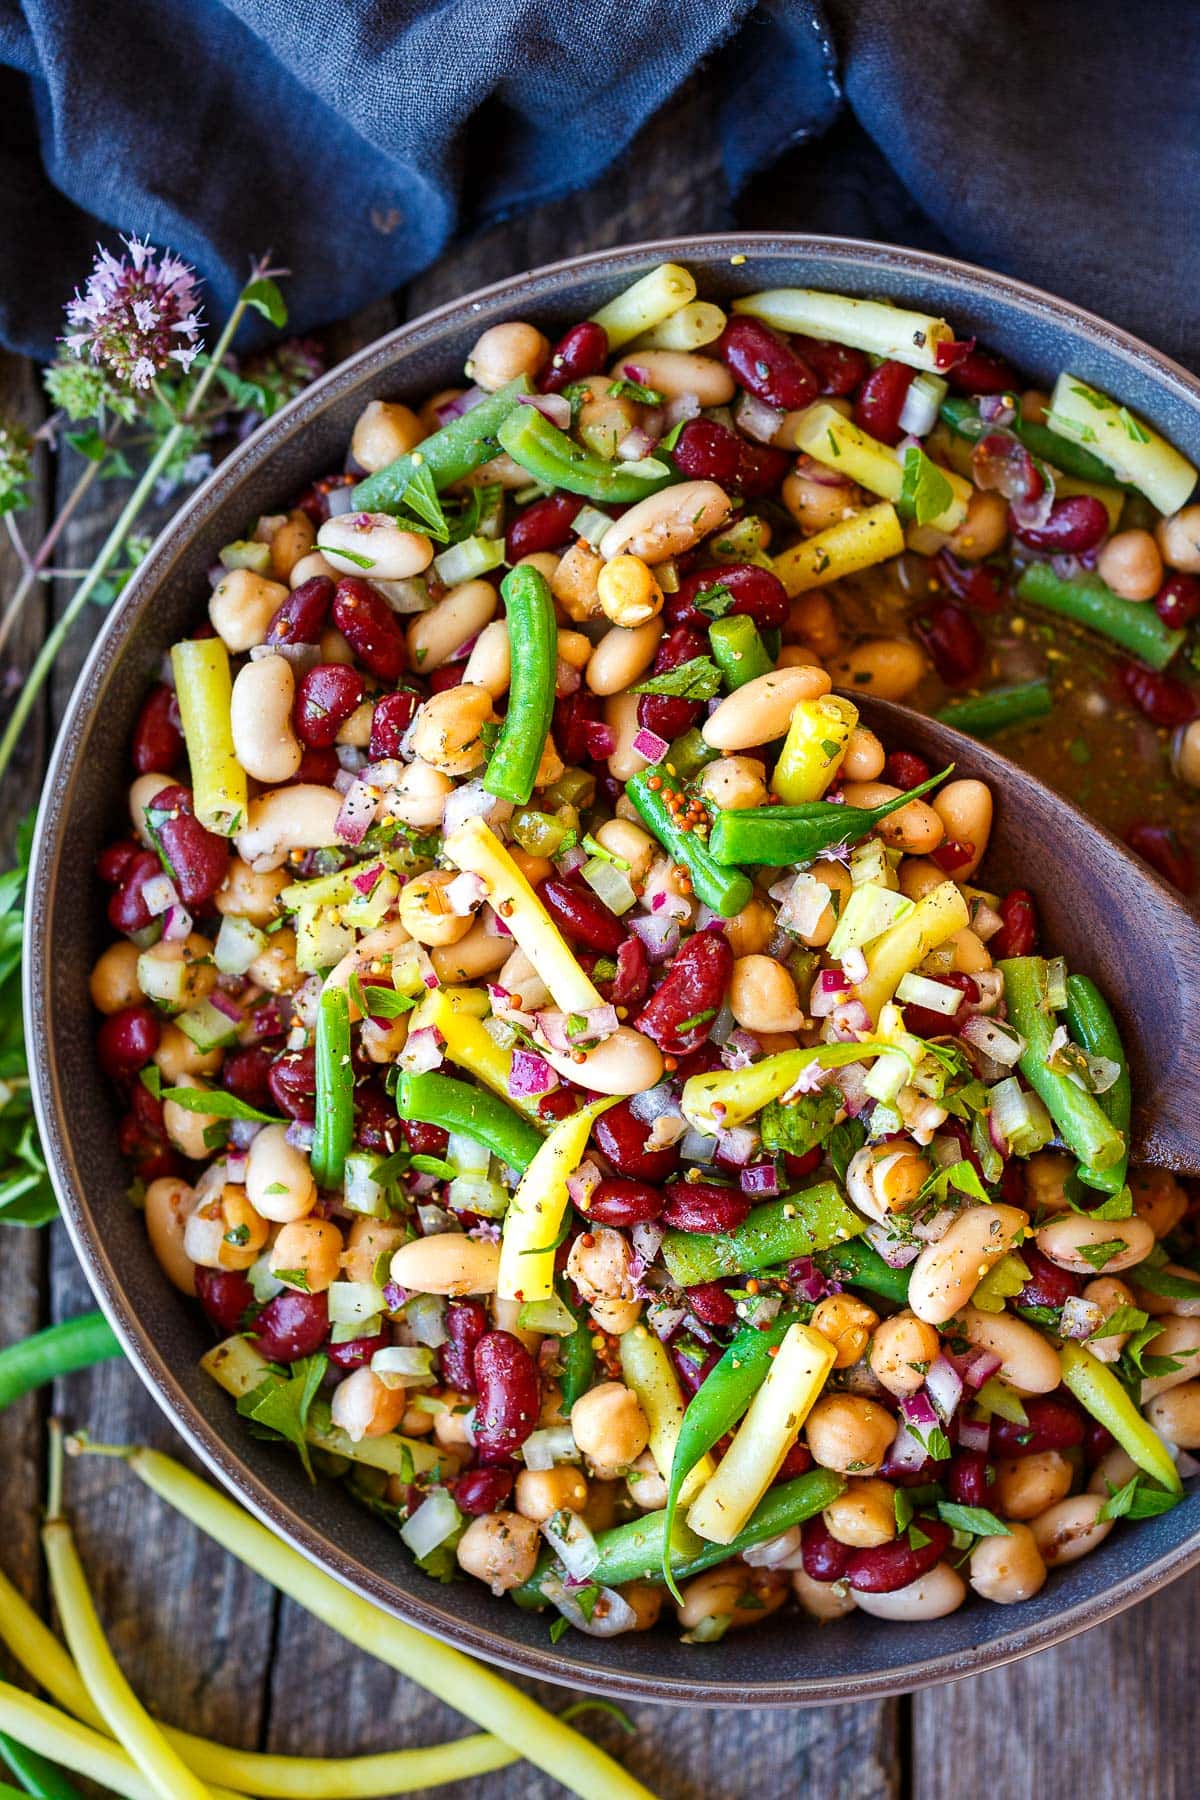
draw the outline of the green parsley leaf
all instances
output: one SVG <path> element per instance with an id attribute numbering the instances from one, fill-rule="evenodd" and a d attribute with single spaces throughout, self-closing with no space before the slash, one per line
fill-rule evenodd
<path id="1" fill-rule="evenodd" d="M 760 1125 L 763 1147 L 769 1151 L 780 1151 L 802 1156 L 816 1145 L 825 1141 L 834 1130 L 836 1116 L 842 1102 L 839 1091 L 833 1086 L 817 1093 L 800 1096 L 795 1102 L 784 1105 L 777 1100 L 769 1103 L 760 1116 Z"/>
<path id="2" fill-rule="evenodd" d="M 693 601 L 696 610 L 710 620 L 720 619 L 727 615 L 735 604 L 735 597 L 724 583 L 718 580 L 712 586 L 699 590 Z"/>
<path id="3" fill-rule="evenodd" d="M 346 561 L 364 570 L 369 570 L 375 567 L 375 559 L 349 550 L 340 546 L 331 553 L 339 559 Z"/>
<path id="4" fill-rule="evenodd" d="M 420 1173 L 427 1174 L 442 1180 L 451 1180 L 457 1177 L 458 1171 L 456 1167 L 445 1160 L 425 1153 L 417 1153 L 411 1156 L 410 1167 Z"/>
<path id="5" fill-rule="evenodd" d="M 896 507 L 901 516 L 921 526 L 930 524 L 940 517 L 952 503 L 954 498 L 953 488 L 943 472 L 931 460 L 923 450 L 911 445 L 905 453 L 901 491 Z"/>
<path id="6" fill-rule="evenodd" d="M 263 276 L 247 284 L 239 297 L 241 301 L 255 309 L 277 329 L 283 329 L 287 324 L 288 310 L 281 291 L 273 279 Z"/>
<path id="7" fill-rule="evenodd" d="M 866 1141 L 867 1132 L 865 1122 L 857 1118 L 846 1120 L 834 1127 L 826 1142 L 826 1151 L 837 1180 L 844 1185 L 848 1167 L 854 1156 Z"/>
<path id="8" fill-rule="evenodd" d="M 908 1528 L 908 1541 L 911 1548 L 916 1551 L 927 1546 L 932 1540 L 913 1522 Z"/>
<path id="9" fill-rule="evenodd" d="M 1079 1245 L 1079 1253 L 1096 1271 L 1101 1271 L 1115 1257 L 1128 1248 L 1124 1239 L 1112 1239 L 1089 1245 Z"/>
<path id="10" fill-rule="evenodd" d="M 563 1615 L 559 1615 L 551 1624 L 549 1630 L 549 1636 L 551 1644 L 557 1644 L 570 1628 L 570 1621 Z"/>
<path id="11" fill-rule="evenodd" d="M 1172 1509 L 1183 1496 L 1170 1493 L 1139 1473 L 1118 1489 L 1108 1482 L 1108 1497 L 1099 1509 L 1098 1520 L 1105 1521 L 1126 1517 L 1134 1520 L 1156 1516 Z"/>
<path id="12" fill-rule="evenodd" d="M 415 1007 L 416 999 L 399 993 L 394 988 L 377 985 L 363 986 L 357 972 L 351 972 L 348 984 L 348 992 L 351 1001 L 364 1016 L 376 1019 L 389 1019 L 398 1017 Z"/>
<path id="13" fill-rule="evenodd" d="M 287 1123 L 282 1118 L 256 1108 L 233 1094 L 220 1089 L 198 1089 L 179 1087 L 161 1089 L 161 1099 L 172 1101 L 186 1111 L 208 1115 L 220 1119 L 242 1119 L 265 1123 Z"/>
<path id="14" fill-rule="evenodd" d="M 1094 1335 L 1098 1337 L 1139 1332 L 1147 1325 L 1150 1316 L 1144 1311 L 1134 1307 L 1122 1305 L 1116 1308 L 1104 1321 Z"/>
<path id="15" fill-rule="evenodd" d="M 661 407 L 664 403 L 664 396 L 661 392 L 627 377 L 621 377 L 610 382 L 607 391 L 609 397 L 627 397 L 638 403 L 652 407 Z"/>
<path id="16" fill-rule="evenodd" d="M 1067 1197 L 1074 1211 L 1085 1214 L 1089 1217 L 1106 1221 L 1124 1219 L 1130 1217 L 1133 1211 L 1133 1202 L 1130 1188 L 1126 1185 L 1120 1191 L 1098 1206 L 1085 1206 L 1076 1204 L 1068 1192 Z"/>
<path id="17" fill-rule="evenodd" d="M 914 1506 L 907 1490 L 898 1486 L 894 1491 L 893 1501 L 894 1513 L 897 1535 L 901 1535 L 906 1530 L 914 1515 Z"/>
<path id="18" fill-rule="evenodd" d="M 950 1502 L 940 1502 L 937 1508 L 938 1515 L 942 1522 L 955 1529 L 983 1537 L 1012 1534 L 1009 1527 L 987 1509 Z"/>
<path id="19" fill-rule="evenodd" d="M 286 1376 L 272 1371 L 259 1386 L 238 1399 L 237 1412 L 260 1427 L 264 1435 L 281 1436 L 296 1447 L 310 1479 L 314 1479 L 306 1433 L 310 1406 L 319 1388 L 327 1366 L 327 1359 L 322 1353 L 293 1363 Z"/>
<path id="20" fill-rule="evenodd" d="M 428 534 L 446 543 L 450 535 L 446 515 L 435 485 L 432 472 L 426 463 L 415 464 L 399 502 L 418 520 Z"/>
<path id="21" fill-rule="evenodd" d="M 719 692 L 722 680 L 720 671 L 709 656 L 703 655 L 691 659 L 678 667 L 652 677 L 634 687 L 631 691 L 637 694 L 664 695 L 694 701 L 707 701 Z"/>
<path id="22" fill-rule="evenodd" d="M 1157 1296 L 1178 1299 L 1200 1299 L 1200 1274 L 1191 1274 L 1187 1277 L 1168 1272 L 1164 1269 L 1140 1264 L 1131 1276 L 1137 1286 Z"/>

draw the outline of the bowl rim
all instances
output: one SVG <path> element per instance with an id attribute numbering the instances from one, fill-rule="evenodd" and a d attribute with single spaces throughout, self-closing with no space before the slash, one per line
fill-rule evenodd
<path id="1" fill-rule="evenodd" d="M 394 1616 L 472 1655 L 521 1675 L 613 1697 L 680 1705 L 803 1706 L 887 1698 L 1004 1665 L 1062 1642 L 1121 1613 L 1200 1564 L 1200 1524 L 1187 1539 L 1117 1580 L 1103 1595 L 1081 1600 L 1035 1625 L 1018 1626 L 965 1651 L 919 1657 L 904 1671 L 881 1671 L 800 1682 L 694 1679 L 626 1673 L 617 1662 L 600 1668 L 568 1662 L 555 1650 L 511 1641 L 501 1627 L 478 1628 L 449 1609 L 402 1591 L 299 1514 L 248 1467 L 191 1402 L 142 1323 L 106 1248 L 88 1203 L 71 1178 L 74 1161 L 64 1099 L 48 1040 L 50 958 L 37 922 L 62 849 L 50 823 L 65 807 L 75 722 L 88 708 L 89 690 L 127 616 L 164 575 L 193 525 L 273 453 L 276 441 L 353 386 L 368 365 L 411 347 L 479 305 L 636 259 L 701 264 L 768 253 L 869 264 L 884 279 L 890 269 L 950 279 L 961 289 L 1075 330 L 1142 372 L 1200 413 L 1200 381 L 1173 359 L 1102 317 L 1026 282 L 951 257 L 857 238 L 793 232 L 739 231 L 651 239 L 597 250 L 515 274 L 446 301 L 365 345 L 314 382 L 232 451 L 165 526 L 107 618 L 78 674 L 51 751 L 35 828 L 24 946 L 23 1001 L 34 1110 L 64 1223 L 93 1293 L 140 1379 L 192 1451 L 250 1513 L 340 1583 Z"/>

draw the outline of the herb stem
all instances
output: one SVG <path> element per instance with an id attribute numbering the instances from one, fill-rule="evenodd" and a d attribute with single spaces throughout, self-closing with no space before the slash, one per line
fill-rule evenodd
<path id="1" fill-rule="evenodd" d="M 0 652 L 4 649 L 19 616 L 25 600 L 44 571 L 50 555 L 67 524 L 98 474 L 100 465 L 89 460 L 35 553 L 22 555 L 23 574 L 0 620 Z"/>

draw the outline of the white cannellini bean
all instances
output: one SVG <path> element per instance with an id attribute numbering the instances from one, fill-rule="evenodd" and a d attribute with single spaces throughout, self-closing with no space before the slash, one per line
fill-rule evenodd
<path id="1" fill-rule="evenodd" d="M 317 548 L 340 573 L 361 575 L 374 580 L 400 580 L 421 573 L 433 559 L 433 544 L 424 534 L 404 530 L 390 515 L 382 513 L 349 513 L 330 518 L 320 527 Z"/>
<path id="2" fill-rule="evenodd" d="M 325 848 L 336 843 L 335 823 L 342 806 L 342 797 L 336 789 L 301 783 L 263 793 L 249 803 L 246 827 L 235 837 L 238 854 L 255 871 L 268 871 L 280 867 L 292 849 Z"/>
<path id="3" fill-rule="evenodd" d="M 292 669 L 285 657 L 273 655 L 248 662 L 237 675 L 233 685 L 231 704 L 231 725 L 235 755 L 246 773 L 258 781 L 273 784 L 289 781 L 299 768 L 304 751 L 291 725 L 295 686 Z"/>

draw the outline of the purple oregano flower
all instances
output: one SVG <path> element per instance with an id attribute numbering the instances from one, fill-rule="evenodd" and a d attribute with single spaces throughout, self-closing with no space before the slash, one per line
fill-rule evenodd
<path id="1" fill-rule="evenodd" d="M 100 247 L 83 295 L 77 293 L 65 310 L 70 331 L 63 341 L 71 351 L 106 367 L 125 387 L 144 390 L 173 362 L 186 372 L 201 349 L 196 272 L 171 252 L 160 253 L 134 236 L 123 240 L 129 255 L 117 258 Z"/>

